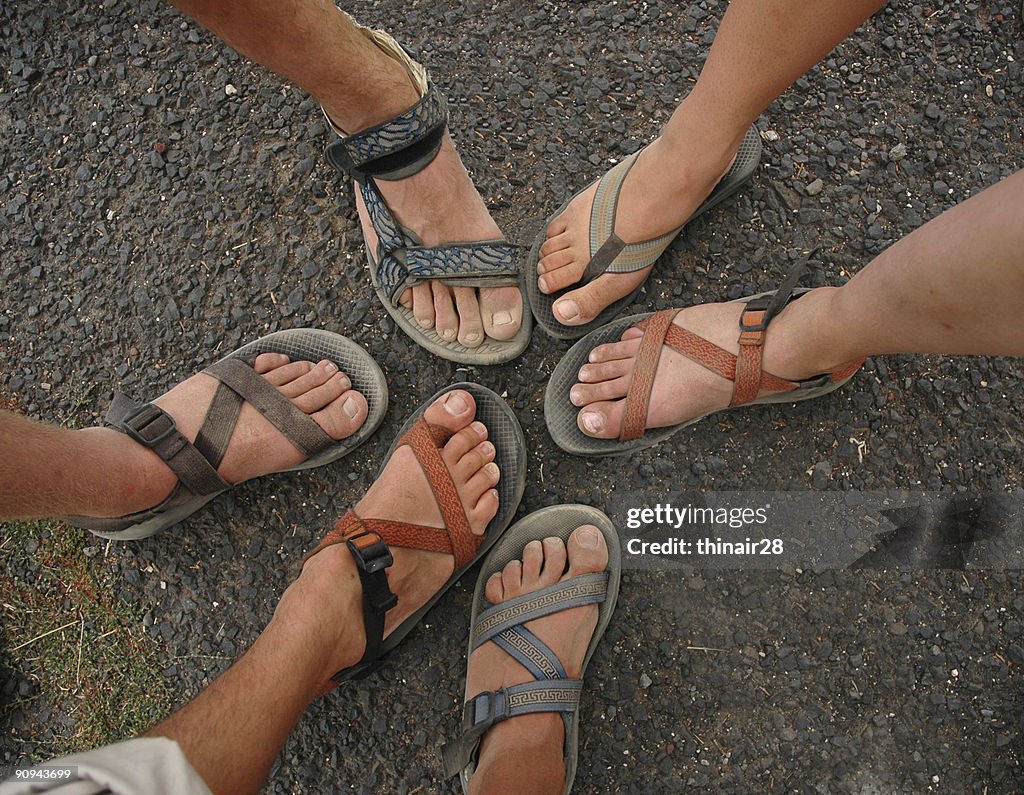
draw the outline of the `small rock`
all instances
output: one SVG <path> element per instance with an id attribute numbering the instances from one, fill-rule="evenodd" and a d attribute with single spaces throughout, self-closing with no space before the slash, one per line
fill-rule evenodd
<path id="1" fill-rule="evenodd" d="M 817 195 L 823 190 L 823 182 L 821 178 L 817 178 L 806 186 L 806 191 L 808 195 L 813 196 Z"/>
<path id="2" fill-rule="evenodd" d="M 227 96 L 234 96 L 238 94 L 238 89 L 233 85 L 229 83 L 225 85 L 224 91 Z"/>
<path id="3" fill-rule="evenodd" d="M 891 148 L 888 153 L 889 160 L 895 162 L 904 158 L 907 154 L 907 148 L 905 144 L 899 143 Z"/>

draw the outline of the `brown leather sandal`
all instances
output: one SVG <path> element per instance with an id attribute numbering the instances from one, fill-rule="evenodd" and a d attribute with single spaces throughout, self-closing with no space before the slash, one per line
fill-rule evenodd
<path id="1" fill-rule="evenodd" d="M 766 332 L 770 322 L 788 303 L 811 291 L 806 288 L 794 289 L 806 259 L 787 276 L 780 289 L 740 299 L 745 305 L 739 320 L 739 356 L 735 355 L 692 332 L 673 324 L 678 308 L 636 315 L 615 321 L 589 334 L 570 349 L 556 367 L 549 381 L 545 397 L 545 417 L 552 439 L 565 451 L 586 456 L 619 455 L 653 446 L 713 412 L 707 413 L 670 427 L 645 429 L 650 397 L 662 350 L 667 346 L 735 384 L 729 407 L 801 401 L 828 394 L 845 384 L 863 364 L 863 359 L 843 365 L 839 370 L 799 381 L 791 381 L 764 371 L 762 362 Z M 577 425 L 578 408 L 568 399 L 570 390 L 578 381 L 579 369 L 589 361 L 589 353 L 599 345 L 620 341 L 623 333 L 632 326 L 644 331 L 631 376 L 620 435 L 617 440 L 591 438 L 584 434 Z"/>
<path id="2" fill-rule="evenodd" d="M 454 583 L 487 552 L 509 525 L 516 512 L 525 487 L 526 452 L 525 439 L 518 422 L 506 402 L 490 390 L 477 384 L 461 383 L 445 388 L 428 400 L 406 423 L 385 459 L 385 465 L 398 446 L 409 445 L 430 485 L 444 522 L 444 527 L 438 528 L 358 515 L 350 509 L 303 562 L 330 545 L 345 543 L 354 558 L 363 590 L 363 608 L 367 649 L 359 663 L 336 673 L 321 691 L 325 694 L 342 682 L 365 677 L 379 667 L 390 652 L 402 641 Z M 428 423 L 422 415 L 440 396 L 456 389 L 468 391 L 476 401 L 476 418 L 487 427 L 489 440 L 496 446 L 495 461 L 501 470 L 498 511 L 481 536 L 472 532 L 453 480 L 439 452 L 452 434 L 445 429 Z M 454 573 L 433 596 L 385 638 L 383 633 L 386 612 L 398 605 L 399 597 L 390 590 L 386 570 L 393 562 L 390 546 L 451 554 L 455 558 Z"/>

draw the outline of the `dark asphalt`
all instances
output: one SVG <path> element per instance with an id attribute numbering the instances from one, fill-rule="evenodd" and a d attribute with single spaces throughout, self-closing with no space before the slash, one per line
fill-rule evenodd
<path id="1" fill-rule="evenodd" d="M 396 430 L 418 402 L 452 380 L 478 380 L 506 395 L 526 429 L 532 461 L 523 511 L 568 500 L 614 509 L 617 490 L 673 492 L 903 489 L 971 493 L 1021 490 L 1024 366 L 1011 359 L 896 356 L 873 360 L 842 392 L 817 402 L 749 409 L 710 419 L 631 459 L 587 461 L 562 455 L 550 442 L 540 411 L 546 379 L 566 347 L 539 334 L 523 357 L 506 366 L 465 370 L 414 348 L 371 296 L 350 188 L 321 161 L 327 133 L 317 106 L 300 91 L 240 57 L 160 1 L 77 4 L 28 0 L 1 5 L 0 140 L 0 383 L 33 417 L 81 425 L 97 423 L 114 389 L 150 398 L 248 339 L 282 328 L 315 325 L 346 334 L 370 350 L 387 374 L 393 407 L 376 438 L 338 466 L 251 482 L 162 537 L 116 546 L 93 560 L 122 573 L 120 596 L 147 606 L 149 631 L 166 647 L 166 674 L 188 699 L 252 642 L 315 539 L 369 483 Z M 625 576 L 619 611 L 590 670 L 577 792 L 1023 792 L 1021 576 L 996 570 L 631 572 Z M 764 164 L 748 189 L 685 230 L 636 301 L 644 309 L 737 297 L 776 285 L 799 250 L 821 246 L 808 284 L 840 284 L 901 235 L 1024 165 L 1021 19 L 1018 3 L 891 4 L 769 108 L 757 123 L 765 143 Z M 529 244 L 543 219 L 574 191 L 651 138 L 695 80 L 726 3 L 407 3 L 385 0 L 352 9 L 366 23 L 387 27 L 420 58 L 449 97 L 455 141 L 499 223 L 514 241 Z M 381 673 L 313 705 L 288 743 L 267 787 L 270 792 L 447 793 L 438 748 L 457 728 L 471 577 L 450 594 Z M 2 732 L 0 753 L 16 753 L 9 739 Z"/>

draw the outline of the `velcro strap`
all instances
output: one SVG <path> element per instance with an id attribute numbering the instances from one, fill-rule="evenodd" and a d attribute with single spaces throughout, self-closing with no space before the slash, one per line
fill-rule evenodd
<path id="1" fill-rule="evenodd" d="M 472 630 L 471 649 L 476 648 L 505 630 L 554 613 L 584 605 L 602 603 L 606 597 L 609 573 L 605 571 L 580 575 L 548 587 L 506 601 L 488 608 L 480 613 Z"/>
<path id="2" fill-rule="evenodd" d="M 311 457 L 337 443 L 308 415 L 299 409 L 294 404 L 242 359 L 233 357 L 219 361 L 203 371 L 215 377 L 239 394 L 258 411 L 305 456 Z"/>
<path id="3" fill-rule="evenodd" d="M 416 173 L 432 162 L 441 146 L 447 124 L 448 112 L 445 97 L 431 84 L 422 98 L 406 111 L 391 119 L 357 133 L 344 137 L 328 146 L 325 151 L 326 158 L 330 164 L 361 182 L 370 177 L 385 180 L 403 179 Z"/>
<path id="4" fill-rule="evenodd" d="M 106 424 L 124 433 L 138 443 L 156 453 L 174 473 L 182 485 L 194 494 L 201 496 L 218 493 L 230 487 L 201 452 L 178 431 L 172 417 L 155 404 L 135 401 L 118 392 L 114 398 L 105 417 Z"/>
<path id="5" fill-rule="evenodd" d="M 629 388 L 626 396 L 619 441 L 627 441 L 639 438 L 644 432 L 648 411 L 651 392 L 665 338 L 677 310 L 658 311 L 649 319 L 634 362 Z"/>

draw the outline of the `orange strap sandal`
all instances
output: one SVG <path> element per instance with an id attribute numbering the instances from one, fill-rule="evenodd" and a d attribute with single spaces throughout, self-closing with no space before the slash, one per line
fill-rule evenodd
<path id="1" fill-rule="evenodd" d="M 745 305 L 739 319 L 739 354 L 735 355 L 704 338 L 672 323 L 680 309 L 671 309 L 623 318 L 587 335 L 568 351 L 552 373 L 545 396 L 545 417 L 550 434 L 559 447 L 568 452 L 588 456 L 603 456 L 623 454 L 653 446 L 708 415 L 704 414 L 670 427 L 645 429 L 651 393 L 662 351 L 666 346 L 734 383 L 733 393 L 729 408 L 747 405 L 801 401 L 828 394 L 845 384 L 863 365 L 863 359 L 843 365 L 837 371 L 798 381 L 781 378 L 763 370 L 763 355 L 766 332 L 771 321 L 790 302 L 809 292 L 808 288 L 794 289 L 806 259 L 791 271 L 779 289 L 740 299 Z M 623 333 L 632 326 L 644 332 L 630 378 L 620 434 L 617 440 L 597 439 L 584 435 L 576 421 L 579 410 L 569 399 L 569 391 L 576 382 L 579 369 L 589 361 L 589 353 L 599 345 L 619 341 Z"/>
<path id="2" fill-rule="evenodd" d="M 524 436 L 518 422 L 504 400 L 483 386 L 463 383 L 448 387 L 429 399 L 406 424 L 385 460 L 400 446 L 409 446 L 427 479 L 444 522 L 441 528 L 384 519 L 358 516 L 353 510 L 348 510 L 338 523 L 305 558 L 304 562 L 328 546 L 346 544 L 355 561 L 363 591 L 363 610 L 366 635 L 366 650 L 359 663 L 334 675 L 321 692 L 326 693 L 342 682 L 365 677 L 379 667 L 390 652 L 402 641 L 463 573 L 486 553 L 510 524 L 525 489 L 526 448 Z M 463 389 L 473 395 L 477 407 L 476 418 L 488 428 L 488 437 L 495 446 L 495 460 L 502 473 L 498 486 L 499 510 L 482 535 L 473 534 L 451 475 L 441 456 L 441 449 L 453 434 L 426 421 L 421 414 L 441 396 L 454 389 Z M 390 589 L 386 569 L 393 564 L 392 546 L 448 554 L 454 557 L 454 573 L 433 596 L 384 638 L 385 614 L 398 604 L 399 597 Z"/>

